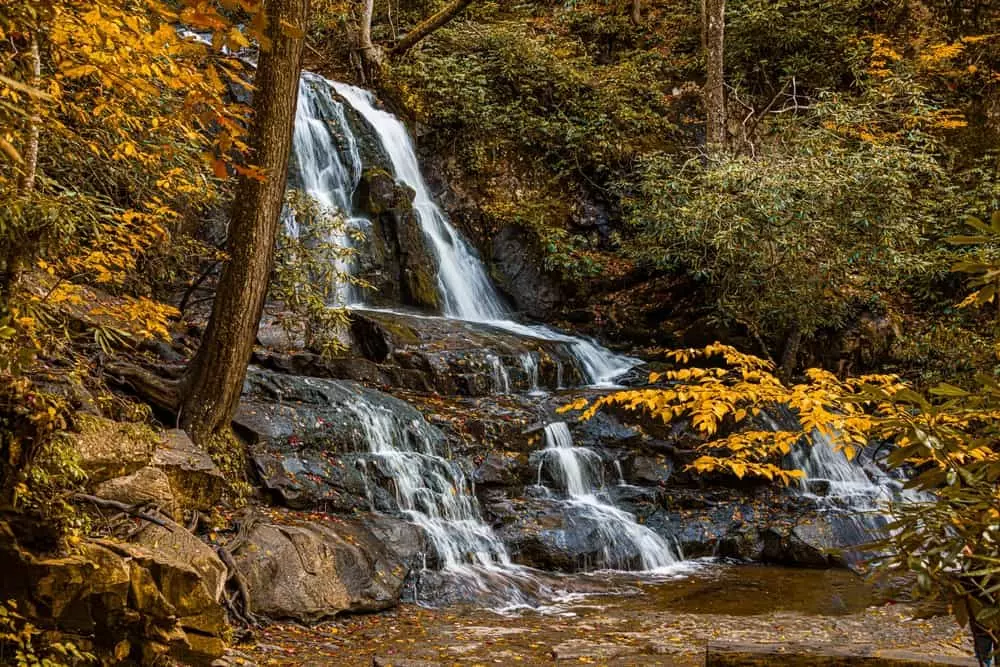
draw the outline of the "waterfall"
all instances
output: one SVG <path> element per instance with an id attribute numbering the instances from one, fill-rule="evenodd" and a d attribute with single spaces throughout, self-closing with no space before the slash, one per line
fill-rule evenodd
<path id="1" fill-rule="evenodd" d="M 404 516 L 424 531 L 438 558 L 439 574 L 447 577 L 453 587 L 461 589 L 463 599 L 478 599 L 504 610 L 536 606 L 540 600 L 554 595 L 531 569 L 513 564 L 504 544 L 484 521 L 470 481 L 460 465 L 444 457 L 426 431 L 428 425 L 421 419 L 405 419 L 384 406 L 357 399 L 349 406 L 361 425 L 362 434 L 371 458 L 361 467 L 366 491 L 370 486 L 369 478 L 374 470 L 390 478 L 397 505 Z"/>
<path id="2" fill-rule="evenodd" d="M 478 504 L 464 472 L 458 464 L 444 458 L 435 450 L 430 440 L 419 436 L 419 430 L 407 428 L 389 409 L 360 401 L 351 407 L 362 423 L 369 450 L 393 480 L 397 504 L 410 521 L 423 528 L 430 539 L 445 569 L 456 569 L 466 565 L 509 566 L 511 561 L 503 544 L 482 520 Z"/>
<path id="3" fill-rule="evenodd" d="M 490 354 L 485 357 L 491 368 L 493 379 L 493 388 L 496 393 L 501 394 L 509 394 L 511 391 L 511 385 L 509 373 L 502 361 L 496 354 Z"/>
<path id="4" fill-rule="evenodd" d="M 659 570 L 678 563 L 682 558 L 664 539 L 647 527 L 636 522 L 635 517 L 611 504 L 604 493 L 603 466 L 600 456 L 591 449 L 575 446 L 568 425 L 564 422 L 554 422 L 544 428 L 545 449 L 541 453 L 538 474 L 538 484 L 543 487 L 542 472 L 547 468 L 564 494 L 569 516 L 577 515 L 594 526 L 603 545 L 603 566 L 619 569 L 628 569 L 637 559 L 643 570 Z"/>
<path id="5" fill-rule="evenodd" d="M 808 435 L 808 444 L 794 448 L 785 461 L 788 468 L 803 470 L 804 474 L 797 487 L 797 494 L 812 500 L 834 530 L 843 546 L 852 547 L 867 543 L 877 538 L 890 519 L 890 503 L 921 500 L 920 495 L 905 489 L 902 481 L 889 475 L 873 461 L 862 462 L 863 451 L 852 461 L 839 451 L 827 435 L 815 431 Z M 796 430 L 800 427 L 797 417 L 785 408 L 774 415 L 761 412 L 761 417 L 767 427 L 773 430 Z"/>
<path id="6" fill-rule="evenodd" d="M 484 322 L 506 319 L 508 311 L 475 252 L 451 224 L 433 198 L 421 172 L 414 148 L 404 124 L 395 116 L 374 106 L 374 96 L 368 91 L 341 83 L 333 83 L 335 90 L 363 116 L 375 131 L 391 161 L 396 178 L 415 191 L 413 206 L 425 235 L 430 242 L 438 263 L 438 287 L 444 302 L 443 311 L 445 315 L 459 319 Z"/>
<path id="7" fill-rule="evenodd" d="M 320 76 L 305 72 L 300 79 L 292 144 L 292 150 L 297 168 L 294 175 L 301 190 L 316 202 L 322 215 L 342 215 L 346 220 L 329 241 L 341 247 L 353 247 L 349 230 L 369 227 L 369 221 L 353 213 L 352 197 L 360 182 L 363 167 L 357 139 L 347 121 L 343 104 L 333 98 L 329 82 Z M 339 283 L 336 290 L 338 304 L 347 305 L 358 300 L 359 294 L 349 283 Z M 297 237 L 299 222 L 291 215 L 286 215 L 284 223 L 289 234 Z M 337 269 L 340 274 L 353 273 L 350 259 L 337 259 Z"/>
<path id="8" fill-rule="evenodd" d="M 371 125 L 391 161 L 395 177 L 415 191 L 414 209 L 424 234 L 430 243 L 438 264 L 437 284 L 443 303 L 443 312 L 446 317 L 489 324 L 516 334 L 547 340 L 567 342 L 591 385 L 610 385 L 619 376 L 637 364 L 637 360 L 612 353 L 591 340 L 566 335 L 541 325 L 524 325 L 512 320 L 511 313 L 488 276 L 484 265 L 475 251 L 451 224 L 448 218 L 435 201 L 422 175 L 414 147 L 404 124 L 396 116 L 375 107 L 375 97 L 368 91 L 342 83 L 332 83 L 333 89 Z"/>
<path id="9" fill-rule="evenodd" d="M 529 390 L 529 394 L 536 395 L 541 395 L 546 393 L 540 389 L 539 382 L 539 362 L 537 354 L 532 352 L 524 353 L 519 357 L 522 368 L 528 381 Z"/>

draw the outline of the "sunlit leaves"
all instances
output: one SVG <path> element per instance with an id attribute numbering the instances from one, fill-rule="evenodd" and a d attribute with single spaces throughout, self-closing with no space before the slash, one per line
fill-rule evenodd
<path id="1" fill-rule="evenodd" d="M 866 410 L 871 407 L 871 400 L 851 401 L 870 386 L 878 387 L 887 397 L 904 390 L 902 383 L 892 375 L 873 375 L 841 381 L 832 373 L 819 369 L 808 370 L 805 383 L 787 386 L 773 374 L 773 364 L 720 343 L 715 343 L 704 348 L 667 351 L 663 357 L 681 366 L 675 369 L 651 374 L 649 380 L 659 386 L 615 392 L 590 403 L 580 401 L 564 406 L 562 410 L 582 410 L 581 419 L 590 419 L 601 409 L 615 408 L 644 413 L 667 423 L 677 420 L 686 420 L 703 441 L 699 448 L 706 453 L 690 465 L 697 472 L 725 471 L 739 478 L 759 477 L 788 483 L 800 477 L 799 471 L 786 470 L 780 463 L 795 447 L 809 446 L 807 435 L 815 433 L 829 438 L 849 460 L 867 443 L 875 423 Z M 791 409 L 798 421 L 794 429 L 786 429 L 766 417 L 766 410 Z"/>

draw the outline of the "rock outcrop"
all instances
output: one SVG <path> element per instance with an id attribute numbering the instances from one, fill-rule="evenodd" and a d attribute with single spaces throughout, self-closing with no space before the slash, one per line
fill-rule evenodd
<path id="1" fill-rule="evenodd" d="M 0 580 L 0 596 L 20 600 L 20 612 L 43 629 L 56 628 L 79 647 L 101 656 L 104 664 L 158 665 L 179 661 L 183 664 L 207 664 L 224 653 L 228 628 L 225 613 L 220 604 L 221 578 L 225 568 L 210 548 L 178 526 L 171 531 L 154 526 L 134 544 L 103 539 L 85 540 L 68 555 L 46 557 L 24 549 L 10 524 L 0 522 L 0 566 L 5 574 Z"/>
<path id="2" fill-rule="evenodd" d="M 321 522 L 296 520 L 290 514 L 288 523 L 260 523 L 253 528 L 244 544 L 234 555 L 238 569 L 246 580 L 254 613 L 275 619 L 293 619 L 305 622 L 313 622 L 345 613 L 370 612 L 386 609 L 398 603 L 409 568 L 402 558 L 359 521 L 330 516 Z M 419 533 L 412 525 L 401 523 L 394 528 L 399 532 Z M 406 543 L 417 544 L 420 539 L 411 534 L 396 540 L 396 544 Z"/>

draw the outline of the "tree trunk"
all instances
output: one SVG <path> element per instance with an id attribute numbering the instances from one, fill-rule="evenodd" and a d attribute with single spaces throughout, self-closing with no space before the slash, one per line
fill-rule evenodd
<path id="1" fill-rule="evenodd" d="M 637 25 L 641 23 L 642 19 L 642 0 L 632 0 L 631 11 L 631 19 L 633 23 Z"/>
<path id="2" fill-rule="evenodd" d="M 249 136 L 254 162 L 266 170 L 267 178 L 260 180 L 242 176 L 238 182 L 229 226 L 228 245 L 229 260 L 222 271 L 211 317 L 199 350 L 190 367 L 182 396 L 180 423 L 195 440 L 201 442 L 228 429 L 238 402 L 264 305 L 273 263 L 274 247 L 285 191 L 304 41 L 281 27 L 283 23 L 297 29 L 294 34 L 304 34 L 309 0 L 265 0 L 264 9 L 269 15 L 268 33 L 273 47 L 261 54 L 255 77 L 254 114 Z"/>
<path id="3" fill-rule="evenodd" d="M 405 54 L 418 43 L 436 30 L 445 25 L 471 4 L 475 0 L 453 0 L 450 4 L 421 23 L 403 36 L 390 52 L 392 56 L 399 57 Z"/>
<path id="4" fill-rule="evenodd" d="M 364 4 L 358 36 L 358 53 L 362 80 L 366 83 L 374 82 L 378 78 L 382 64 L 382 57 L 379 48 L 373 44 L 371 34 L 374 11 L 374 0 L 363 0 Z"/>
<path id="5" fill-rule="evenodd" d="M 788 382 L 791 378 L 796 368 L 802 337 L 801 329 L 796 325 L 788 335 L 783 352 L 779 372 L 779 378 L 784 382 Z"/>
<path id="6" fill-rule="evenodd" d="M 18 182 L 18 192 L 21 198 L 27 198 L 34 192 L 37 170 L 41 122 L 40 101 L 33 96 L 28 96 L 29 112 L 26 128 L 27 137 L 23 150 L 23 158 L 22 172 Z M 27 248 L 31 245 L 15 234 L 7 240 L 7 247 L 3 250 L 0 271 L 0 316 L 5 315 L 9 309 L 11 299 L 18 286 Z M 27 85 L 34 90 L 39 89 L 41 81 L 41 66 L 40 51 L 36 32 L 31 32 L 28 54 L 28 68 Z"/>
<path id="7" fill-rule="evenodd" d="M 31 95 L 30 107 L 31 111 L 28 121 L 28 137 L 24 155 L 24 169 L 19 186 L 20 194 L 25 195 L 30 194 L 34 189 L 37 171 L 41 119 L 39 106 L 40 102 Z M 40 88 L 41 70 L 41 64 L 39 46 L 36 33 L 32 32 L 30 40 L 29 61 L 30 76 L 27 83 L 29 87 L 36 90 Z"/>
<path id="8" fill-rule="evenodd" d="M 707 71 L 705 90 L 706 122 L 706 141 L 710 151 L 724 150 L 726 145 L 726 118 L 724 76 L 724 41 L 725 19 L 725 0 L 705 0 L 705 32 Z"/>

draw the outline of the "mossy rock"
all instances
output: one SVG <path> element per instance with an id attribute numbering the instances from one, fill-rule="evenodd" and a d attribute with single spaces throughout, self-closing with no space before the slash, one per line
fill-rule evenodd
<path id="1" fill-rule="evenodd" d="M 119 422 L 87 414 L 77 414 L 74 420 L 77 431 L 71 435 L 72 446 L 79 458 L 78 464 L 87 475 L 90 483 L 94 484 L 133 473 L 149 464 L 159 440 L 158 434 L 149 426 L 141 423 Z"/>

